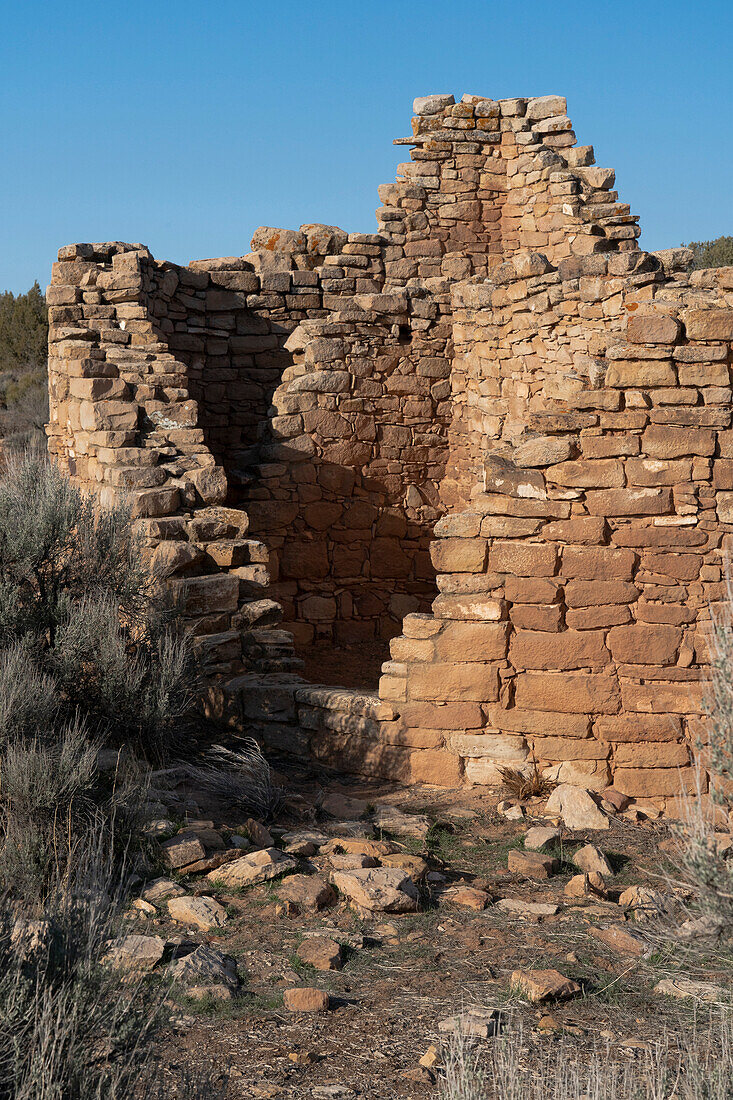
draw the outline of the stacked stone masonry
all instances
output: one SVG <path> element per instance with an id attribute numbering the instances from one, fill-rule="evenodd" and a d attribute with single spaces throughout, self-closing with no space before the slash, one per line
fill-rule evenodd
<path id="1" fill-rule="evenodd" d="M 48 293 L 50 316 L 51 453 L 77 480 L 110 498 L 124 490 L 133 500 L 152 555 L 187 602 L 187 616 L 216 673 L 218 714 L 257 732 L 271 745 L 350 770 L 409 782 L 498 784 L 501 767 L 539 768 L 562 781 L 670 804 L 693 782 L 690 748 L 702 731 L 712 605 L 725 597 L 724 566 L 733 533 L 732 268 L 690 273 L 688 251 L 641 252 L 637 219 L 614 191 L 614 172 L 595 166 L 592 146 L 578 146 L 561 96 L 495 101 L 479 96 L 429 96 L 415 101 L 410 161 L 399 166 L 397 182 L 380 187 L 377 234 L 348 234 L 332 225 L 256 230 L 249 255 L 177 265 L 157 262 L 141 244 L 74 245 L 61 250 Z M 292 641 L 300 648 L 322 638 L 340 644 L 392 639 L 377 696 L 307 685 L 297 674 Z"/>

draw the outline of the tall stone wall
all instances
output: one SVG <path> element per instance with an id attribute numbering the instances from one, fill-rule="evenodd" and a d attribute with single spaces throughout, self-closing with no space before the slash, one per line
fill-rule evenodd
<path id="1" fill-rule="evenodd" d="M 415 101 L 410 160 L 380 193 L 376 234 L 349 234 L 332 226 L 256 230 L 249 255 L 177 265 L 156 262 L 142 245 L 77 245 L 61 251 L 51 286 L 51 451 L 79 480 L 106 493 L 130 492 L 155 556 L 192 601 L 190 623 L 218 656 L 219 672 L 245 672 L 221 686 L 220 713 L 256 728 L 269 743 L 352 769 L 407 781 L 498 783 L 500 766 L 539 767 L 560 780 L 670 803 L 691 781 L 690 748 L 702 713 L 711 604 L 723 597 L 722 568 L 733 528 L 733 439 L 730 374 L 733 333 L 733 271 L 688 273 L 686 251 L 640 252 L 637 219 L 619 200 L 612 171 L 594 166 L 592 146 L 578 146 L 561 96 L 495 101 L 479 96 L 429 96 Z M 293 674 L 291 636 L 300 645 L 392 639 L 377 698 L 310 687 Z M 282 608 L 286 630 L 273 629 Z"/>

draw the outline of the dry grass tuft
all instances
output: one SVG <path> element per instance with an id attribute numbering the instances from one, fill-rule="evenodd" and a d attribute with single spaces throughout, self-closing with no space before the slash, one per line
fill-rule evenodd
<path id="1" fill-rule="evenodd" d="M 528 775 L 517 769 L 506 767 L 499 768 L 505 790 L 511 795 L 521 801 L 536 797 L 546 797 L 555 789 L 557 783 L 542 775 L 535 765 Z"/>

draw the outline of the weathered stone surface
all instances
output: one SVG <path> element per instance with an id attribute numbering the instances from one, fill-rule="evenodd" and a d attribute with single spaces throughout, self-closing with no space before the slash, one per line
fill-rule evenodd
<path id="1" fill-rule="evenodd" d="M 310 875 L 294 874 L 288 876 L 277 888 L 278 897 L 300 908 L 307 910 L 320 910 L 333 904 L 336 900 L 336 894 L 332 885 L 321 875 Z"/>
<path id="2" fill-rule="evenodd" d="M 377 868 L 349 871 L 332 871 L 331 879 L 336 888 L 358 907 L 371 911 L 384 912 L 413 912 L 417 910 L 419 896 L 416 888 L 410 877 L 399 868 Z"/>
<path id="3" fill-rule="evenodd" d="M 518 970 L 513 972 L 511 979 L 512 986 L 527 996 L 532 1003 L 538 1003 L 550 1000 L 566 999 L 581 993 L 581 986 L 574 981 L 566 978 L 556 970 Z"/>
<path id="4" fill-rule="evenodd" d="M 327 1011 L 330 1006 L 330 997 L 327 992 L 311 987 L 300 987 L 285 990 L 283 997 L 284 1005 L 287 1010 L 294 1013 L 314 1013 Z"/>
<path id="5" fill-rule="evenodd" d="M 162 959 L 165 951 L 165 942 L 160 936 L 128 935 L 113 941 L 104 957 L 104 962 L 117 969 L 125 971 L 148 971 L 154 968 Z"/>
<path id="6" fill-rule="evenodd" d="M 546 812 L 550 815 L 557 813 L 569 829 L 578 830 L 596 830 L 609 828 L 609 821 L 607 816 L 601 811 L 587 791 L 575 786 L 564 784 L 557 787 L 551 794 L 546 807 Z"/>
<path id="7" fill-rule="evenodd" d="M 226 909 L 212 898 L 203 896 L 189 897 L 183 897 L 170 898 L 167 902 L 168 913 L 175 921 L 207 931 L 223 925 L 227 919 Z"/>
<path id="8" fill-rule="evenodd" d="M 552 827 L 534 826 L 528 830 L 524 837 L 524 848 L 531 851 L 540 851 L 545 847 L 552 844 L 561 837 L 561 830 L 556 827 Z"/>
<path id="9" fill-rule="evenodd" d="M 300 960 L 318 970 L 328 971 L 341 969 L 343 962 L 340 944 L 329 938 L 324 936 L 307 937 L 299 946 L 296 953 Z"/>
<path id="10" fill-rule="evenodd" d="M 589 844 L 578 849 L 572 856 L 572 862 L 581 870 L 585 872 L 596 872 L 602 875 L 610 877 L 613 873 L 611 866 L 603 852 L 594 846 Z"/>
<path id="11" fill-rule="evenodd" d="M 552 857 L 543 855 L 538 852 L 517 850 L 511 850 L 508 854 L 508 867 L 509 871 L 523 875 L 528 878 L 541 879 L 549 878 L 559 869 L 559 861 Z"/>
<path id="12" fill-rule="evenodd" d="M 296 869 L 298 865 L 297 859 L 275 848 L 268 848 L 238 858 L 208 873 L 207 877 L 209 881 L 231 887 L 247 887 L 271 880 Z"/>
<path id="13" fill-rule="evenodd" d="M 168 966 L 167 972 L 173 980 L 187 986 L 222 986 L 235 990 L 239 983 L 236 961 L 231 957 L 220 952 L 206 943 L 196 948 L 193 952 L 175 960 Z"/>

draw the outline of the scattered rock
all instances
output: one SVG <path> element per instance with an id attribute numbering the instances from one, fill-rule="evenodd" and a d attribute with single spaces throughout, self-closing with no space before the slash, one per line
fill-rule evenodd
<path id="1" fill-rule="evenodd" d="M 516 898 L 500 898 L 496 904 L 500 910 L 519 916 L 547 917 L 556 915 L 560 910 L 559 904 L 548 902 L 533 902 Z"/>
<path id="2" fill-rule="evenodd" d="M 368 810 L 368 805 L 365 801 L 338 793 L 332 793 L 325 796 L 320 803 L 320 809 L 334 818 L 346 820 L 357 820 L 365 816 Z"/>
<path id="3" fill-rule="evenodd" d="M 511 804 L 507 805 L 502 809 L 500 804 L 496 807 L 508 821 L 522 821 L 525 817 L 525 810 L 520 804 Z"/>
<path id="4" fill-rule="evenodd" d="M 429 1069 L 433 1068 L 437 1065 L 439 1058 L 438 1048 L 433 1044 L 431 1044 L 423 1056 L 419 1060 L 419 1065 Z"/>
<path id="5" fill-rule="evenodd" d="M 208 873 L 207 877 L 209 881 L 232 887 L 245 887 L 271 880 L 298 867 L 298 861 L 276 848 L 272 847 L 244 855 Z"/>
<path id="6" fill-rule="evenodd" d="M 346 1086 L 339 1084 L 331 1084 L 333 1085 L 316 1086 L 312 1089 L 311 1094 L 313 1100 L 350 1100 L 357 1095 L 354 1091 Z"/>
<path id="7" fill-rule="evenodd" d="M 321 849 L 321 854 L 328 856 L 332 854 L 364 855 L 379 858 L 384 856 L 397 854 L 399 850 L 395 845 L 388 841 L 378 841 L 370 839 L 341 837 L 329 840 Z"/>
<path id="8" fill-rule="evenodd" d="M 425 837 L 431 828 L 431 822 L 425 815 L 411 814 L 405 813 L 395 808 L 387 806 L 378 806 L 370 819 L 376 828 L 387 832 L 393 835 L 421 839 Z"/>
<path id="9" fill-rule="evenodd" d="M 559 868 L 559 861 L 552 857 L 536 852 L 513 849 L 508 852 L 508 870 L 514 873 L 518 873 L 530 878 L 541 879 L 546 879 L 552 876 Z"/>
<path id="10" fill-rule="evenodd" d="M 609 862 L 603 852 L 596 847 L 590 844 L 582 847 L 576 851 L 572 857 L 573 864 L 583 871 L 588 872 L 597 872 L 602 875 L 612 876 L 613 872 Z"/>
<path id="11" fill-rule="evenodd" d="M 194 1000 L 213 1000 L 221 1002 L 229 1002 L 235 999 L 236 993 L 234 989 L 227 985 L 213 983 L 189 985 L 186 990 L 186 996 Z"/>
<path id="12" fill-rule="evenodd" d="M 452 905 L 462 908 L 479 911 L 484 910 L 492 899 L 487 892 L 467 885 L 460 884 L 455 886 L 448 887 L 439 894 L 440 905 Z"/>
<path id="13" fill-rule="evenodd" d="M 264 849 L 269 849 L 273 847 L 274 842 L 272 836 L 267 828 L 255 819 L 249 817 L 240 828 L 242 833 L 246 835 L 254 846 Z"/>
<path id="14" fill-rule="evenodd" d="M 326 857 L 330 866 L 336 870 L 351 870 L 375 867 L 379 866 L 379 860 L 373 856 L 360 855 L 340 854 L 333 853 Z"/>
<path id="15" fill-rule="evenodd" d="M 282 842 L 286 849 L 291 845 L 310 844 L 317 848 L 326 843 L 329 839 L 328 835 L 322 832 L 314 830 L 299 830 L 286 832 L 282 836 Z"/>
<path id="16" fill-rule="evenodd" d="M 134 899 L 131 903 L 131 916 L 135 917 L 140 916 L 152 917 L 157 915 L 157 911 L 154 905 L 153 905 L 141 897 Z"/>
<path id="17" fill-rule="evenodd" d="M 499 1034 L 502 1021 L 502 1015 L 498 1010 L 470 1009 L 459 1014 L 441 1020 L 438 1024 L 438 1030 L 443 1033 L 488 1038 Z"/>
<path id="18" fill-rule="evenodd" d="M 362 908 L 372 911 L 397 912 L 413 912 L 417 910 L 419 897 L 418 892 L 410 877 L 398 868 L 380 868 L 332 872 L 331 881 L 349 900 Z"/>
<path id="19" fill-rule="evenodd" d="M 114 968 L 126 971 L 148 971 L 153 969 L 163 957 L 165 950 L 165 941 L 159 936 L 133 935 L 121 937 L 113 941 L 104 957 L 103 961 Z"/>
<path id="20" fill-rule="evenodd" d="M 525 994 L 532 1003 L 538 1003 L 552 999 L 566 999 L 576 995 L 581 992 L 581 986 L 576 982 L 565 977 L 556 970 L 552 969 L 531 971 L 523 970 L 514 971 L 511 978 L 511 984 Z"/>
<path id="21" fill-rule="evenodd" d="M 646 945 L 642 939 L 622 925 L 612 925 L 604 928 L 596 926 L 590 926 L 588 930 L 590 935 L 618 953 L 625 956 L 636 957 L 643 955 L 646 949 Z"/>
<path id="22" fill-rule="evenodd" d="M 686 920 L 680 926 L 677 933 L 679 938 L 702 940 L 706 939 L 715 940 L 719 938 L 726 926 L 726 922 L 708 914 L 699 917 Z"/>
<path id="23" fill-rule="evenodd" d="M 561 784 L 551 794 L 545 807 L 548 815 L 558 812 L 567 828 L 574 830 L 595 830 L 608 829 L 610 826 L 608 818 L 598 807 L 588 791 L 583 788 L 567 784 Z"/>
<path id="24" fill-rule="evenodd" d="M 236 960 L 207 945 L 200 945 L 193 952 L 175 960 L 168 966 L 168 972 L 173 979 L 186 985 L 223 985 L 233 989 L 238 985 L 237 965 Z"/>
<path id="25" fill-rule="evenodd" d="M 340 970 L 343 965 L 341 947 L 336 941 L 322 936 L 316 936 L 304 940 L 299 946 L 296 953 L 301 961 L 321 971 Z"/>
<path id="26" fill-rule="evenodd" d="M 565 886 L 564 892 L 566 897 L 592 897 L 603 898 L 607 897 L 606 885 L 602 875 L 595 871 L 572 876 Z"/>
<path id="27" fill-rule="evenodd" d="M 314 875 L 294 874 L 283 881 L 277 888 L 277 894 L 282 900 L 290 902 L 300 909 L 319 910 L 335 904 L 336 898 L 336 893 L 333 886 L 321 875 Z"/>
<path id="28" fill-rule="evenodd" d="M 628 888 L 622 892 L 619 898 L 619 904 L 637 921 L 644 921 L 661 914 L 666 910 L 666 902 L 663 896 L 649 887 L 636 885 Z"/>
<path id="29" fill-rule="evenodd" d="M 287 1010 L 293 1012 L 323 1012 L 328 1010 L 330 1006 L 330 998 L 327 992 L 312 987 L 300 987 L 286 990 L 284 994 L 284 1005 Z"/>
<path id="30" fill-rule="evenodd" d="M 528 851 L 539 851 L 561 837 L 561 829 L 554 827 L 548 827 L 536 826 L 529 829 L 525 835 L 524 840 L 524 848 Z"/>
<path id="31" fill-rule="evenodd" d="M 248 850 L 252 846 L 249 838 L 236 834 L 232 834 L 230 838 L 230 846 L 240 851 Z"/>
<path id="32" fill-rule="evenodd" d="M 161 844 L 164 862 L 173 869 L 179 869 L 205 858 L 207 853 L 201 840 L 194 832 L 187 832 L 171 838 Z"/>
<path id="33" fill-rule="evenodd" d="M 163 878 L 159 878 L 149 882 L 141 892 L 141 896 L 146 902 L 155 903 L 159 903 L 171 897 L 178 897 L 182 896 L 186 893 L 185 889 L 171 879 Z"/>
<path id="34" fill-rule="evenodd" d="M 655 992 L 681 999 L 690 998 L 708 1003 L 714 1003 L 719 1002 L 727 1006 L 730 1006 L 731 994 L 730 990 L 705 981 L 698 981 L 682 977 L 677 977 L 661 980 L 654 988 Z"/>
<path id="35" fill-rule="evenodd" d="M 419 856 L 411 855 L 404 853 L 399 853 L 392 855 L 388 855 L 381 857 L 380 862 L 384 867 L 394 867 L 402 870 L 411 877 L 416 884 L 423 880 L 428 870 L 428 865 L 426 860 Z"/>
<path id="36" fill-rule="evenodd" d="M 173 919 L 184 924 L 191 925 L 204 931 L 217 927 L 221 927 L 227 920 L 227 914 L 225 908 L 212 898 L 207 896 L 183 896 L 169 899 L 167 904 L 168 912 Z"/>
<path id="37" fill-rule="evenodd" d="M 176 832 L 176 824 L 171 820 L 167 818 L 159 818 L 147 822 L 142 829 L 143 834 L 149 838 L 156 839 Z"/>

